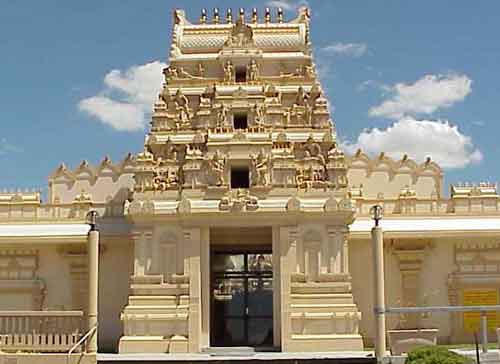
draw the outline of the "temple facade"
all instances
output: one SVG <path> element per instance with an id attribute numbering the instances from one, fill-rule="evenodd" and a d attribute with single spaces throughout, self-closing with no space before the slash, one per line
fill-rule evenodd
<path id="1" fill-rule="evenodd" d="M 495 186 L 487 183 L 451 186 L 450 197 L 444 197 L 443 172 L 431 159 L 418 163 L 403 155 L 398 161 L 382 154 L 372 159 L 361 151 L 346 156 L 337 143 L 336 126 L 315 70 L 311 47 L 309 11 L 302 7 L 294 20 L 285 21 L 282 11 L 248 12 L 202 14 L 197 24 L 189 22 L 182 10 L 175 10 L 169 59 L 142 152 L 114 163 L 107 157 L 97 166 L 84 161 L 73 170 L 63 164 L 50 175 L 48 201 L 42 203 L 39 192 L 0 192 L 0 350 L 65 351 L 84 334 L 88 286 L 85 214 L 92 209 L 98 212 L 101 250 L 99 260 L 99 352 L 142 353 L 172 353 L 199 352 L 211 347 L 240 346 L 287 352 L 316 351 L 357 351 L 372 345 L 374 335 L 370 208 L 376 204 L 383 205 L 387 306 L 499 304 L 500 283 L 500 199 Z M 388 329 L 433 329 L 440 343 L 468 341 L 479 324 L 479 317 L 471 312 L 417 316 L 388 316 Z M 489 316 L 491 336 L 498 323 L 495 313 Z M 32 338 L 36 335 L 53 335 L 43 345 Z M 38 317 L 57 324 L 39 325 Z"/>

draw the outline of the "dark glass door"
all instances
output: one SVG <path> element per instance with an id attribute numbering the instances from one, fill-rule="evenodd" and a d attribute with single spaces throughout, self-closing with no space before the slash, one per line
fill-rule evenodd
<path id="1" fill-rule="evenodd" d="M 213 252 L 211 263 L 212 268 L 211 335 L 211 346 L 240 346 L 273 347 L 273 315 L 272 266 L 272 256 L 269 251 L 254 252 L 236 252 Z"/>

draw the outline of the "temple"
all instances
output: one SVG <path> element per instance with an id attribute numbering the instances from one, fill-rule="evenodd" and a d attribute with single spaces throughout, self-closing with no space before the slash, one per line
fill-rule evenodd
<path id="1" fill-rule="evenodd" d="M 96 166 L 84 161 L 74 169 L 61 165 L 50 175 L 48 200 L 43 203 L 39 192 L 0 192 L 0 350 L 9 352 L 30 351 L 67 352 L 86 331 L 88 283 L 86 213 L 94 209 L 99 215 L 97 226 L 100 232 L 98 332 L 100 352 L 141 353 L 197 353 L 215 347 L 246 347 L 287 352 L 361 351 L 373 343 L 374 329 L 370 206 L 383 205 L 387 301 L 388 306 L 499 304 L 500 281 L 500 198 L 495 184 L 455 185 L 445 198 L 442 169 L 430 159 L 418 163 L 403 155 L 398 161 L 382 154 L 371 159 L 361 151 L 345 156 L 337 141 L 336 126 L 313 64 L 309 9 L 302 8 L 295 19 L 285 21 L 282 11 L 215 13 L 209 18 L 204 10 L 196 24 L 188 21 L 183 11 L 175 9 L 169 60 L 142 151 L 114 164 L 108 157 Z M 479 317 L 471 312 L 438 315 L 388 316 L 387 325 L 391 332 L 417 329 L 443 343 L 467 342 L 479 324 Z M 492 338 L 498 323 L 495 313 L 489 316 Z"/>

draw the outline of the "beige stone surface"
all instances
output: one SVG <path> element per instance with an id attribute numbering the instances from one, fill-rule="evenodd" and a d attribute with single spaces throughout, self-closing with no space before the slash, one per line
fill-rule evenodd
<path id="1" fill-rule="evenodd" d="M 311 55 L 309 11 L 301 9 L 292 21 L 236 14 L 228 24 L 224 15 L 194 25 L 181 10 L 174 11 L 174 24 L 169 60 L 142 152 L 113 163 L 107 157 L 95 166 L 85 161 L 70 169 L 63 164 L 49 176 L 49 201 L 41 203 L 39 192 L 0 192 L 0 309 L 35 312 L 52 311 L 87 311 L 88 283 L 86 236 L 81 230 L 69 233 L 60 226 L 84 224 L 87 211 L 99 211 L 100 248 L 99 263 L 99 348 L 101 352 L 144 353 L 174 353 L 199 352 L 211 345 L 213 314 L 211 304 L 211 253 L 216 249 L 263 247 L 272 251 L 273 283 L 273 346 L 285 352 L 361 350 L 374 342 L 372 263 L 369 229 L 350 231 L 353 222 L 369 222 L 369 208 L 376 203 L 384 207 L 384 220 L 396 220 L 401 228 L 386 232 L 384 244 L 386 306 L 463 305 L 463 290 L 500 288 L 500 204 L 496 186 L 488 183 L 453 185 L 448 198 L 443 187 L 443 170 L 431 160 L 415 161 L 403 155 L 398 161 L 384 154 L 372 158 L 360 151 L 351 156 L 344 155 L 337 143 L 336 133 Z M 387 329 L 438 327 L 440 343 L 470 341 L 461 314 L 422 316 L 387 316 Z M 14 334 L 7 320 L 22 320 L 12 313 L 0 317 L 0 334 Z M 86 331 L 83 318 L 74 318 L 81 326 L 78 336 Z M 480 229 L 456 223 L 473 220 Z M 38 356 L 18 356 L 27 363 Z M 235 175 L 244 170 L 243 184 Z M 447 229 L 436 229 L 436 220 Z"/>

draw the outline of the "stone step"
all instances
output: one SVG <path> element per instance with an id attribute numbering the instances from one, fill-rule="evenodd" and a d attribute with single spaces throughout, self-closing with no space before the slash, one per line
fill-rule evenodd
<path id="1" fill-rule="evenodd" d="M 250 356 L 255 355 L 255 347 L 247 347 L 243 346 L 241 347 L 207 347 L 202 349 L 202 353 L 208 354 L 212 356 Z"/>

